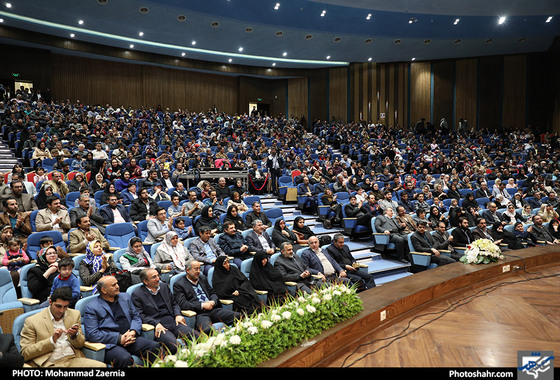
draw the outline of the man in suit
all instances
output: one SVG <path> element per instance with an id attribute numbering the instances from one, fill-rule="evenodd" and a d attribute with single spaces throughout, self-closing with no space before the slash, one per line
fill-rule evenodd
<path id="1" fill-rule="evenodd" d="M 488 187 L 488 186 L 487 182 L 482 182 L 479 189 L 475 190 L 474 194 L 475 198 L 489 198 L 491 201 L 493 198 L 492 192 Z"/>
<path id="2" fill-rule="evenodd" d="M 199 237 L 195 239 L 189 244 L 188 249 L 195 259 L 204 265 L 203 270 L 205 275 L 207 275 L 208 271 L 213 265 L 217 257 L 226 254 L 222 248 L 212 237 L 212 232 L 210 227 L 204 225 L 198 230 Z"/>
<path id="3" fill-rule="evenodd" d="M 321 282 L 319 278 L 314 278 L 310 270 L 307 266 L 293 251 L 293 245 L 287 242 L 283 242 L 280 247 L 281 253 L 275 261 L 274 266 L 280 274 L 284 282 L 292 282 L 296 283 L 297 289 L 309 294 L 312 292 L 311 287 L 320 286 Z"/>
<path id="4" fill-rule="evenodd" d="M 77 228 L 71 230 L 69 234 L 68 243 L 68 251 L 72 253 L 86 253 L 86 247 L 91 241 L 96 240 L 100 242 L 105 253 L 109 250 L 110 244 L 98 228 L 91 228 L 90 218 L 86 215 L 84 215 L 77 218 L 76 225 L 77 223 Z"/>
<path id="5" fill-rule="evenodd" d="M 24 357 L 20 353 L 15 343 L 14 336 L 13 334 L 2 333 L 0 336 L 0 368 L 19 368 L 23 367 L 24 363 Z"/>
<path id="6" fill-rule="evenodd" d="M 431 257 L 430 262 L 438 265 L 439 266 L 449 264 L 457 261 L 452 258 L 442 254 L 439 250 L 435 248 L 435 241 L 430 233 L 426 232 L 427 222 L 421 220 L 416 227 L 416 231 L 412 233 L 410 239 L 415 252 L 430 253 Z"/>
<path id="7" fill-rule="evenodd" d="M 195 260 L 186 263 L 185 276 L 176 281 L 173 287 L 173 292 L 176 303 L 181 310 L 191 310 L 197 313 L 196 318 L 196 328 L 207 334 L 212 330 L 212 324 L 220 322 L 230 325 L 243 315 L 230 309 L 223 308 L 216 293 L 209 284 L 207 278 L 201 274 L 201 263 Z"/>
<path id="8" fill-rule="evenodd" d="M 55 290 L 50 297 L 48 306 L 25 320 L 24 326 L 21 332 L 21 352 L 26 362 L 33 366 L 46 367 L 107 367 L 103 362 L 85 358 L 81 350 L 85 342 L 85 338 L 82 332 L 80 311 L 68 308 L 72 297 L 72 290 L 68 287 L 62 287 Z"/>
<path id="9" fill-rule="evenodd" d="M 130 367 L 134 364 L 133 355 L 151 361 L 155 360 L 160 350 L 160 343 L 141 336 L 142 326 L 142 320 L 131 299 L 130 295 L 120 292 L 117 279 L 113 276 L 104 276 L 96 283 L 99 295 L 86 306 L 84 313 L 84 323 L 86 339 L 91 342 L 102 343 L 106 345 L 104 362 L 116 368 Z"/>
<path id="10" fill-rule="evenodd" d="M 462 255 L 456 252 L 452 245 L 453 241 L 453 236 L 449 234 L 445 223 L 440 221 L 437 226 L 435 226 L 434 232 L 432 236 L 434 240 L 434 247 L 438 250 L 448 250 L 451 252 L 451 256 L 454 260 L 458 260 Z"/>
<path id="11" fill-rule="evenodd" d="M 158 207 L 157 202 L 150 198 L 148 189 L 145 188 L 140 190 L 138 198 L 134 199 L 131 203 L 129 211 L 129 215 L 133 222 L 139 222 L 153 218 L 156 216 Z"/>
<path id="12" fill-rule="evenodd" d="M 270 173 L 270 178 L 271 190 L 273 194 L 278 195 L 278 179 L 282 174 L 284 162 L 282 158 L 277 152 L 275 148 L 271 148 L 271 152 L 267 159 L 266 163 L 267 167 L 268 173 Z"/>
<path id="13" fill-rule="evenodd" d="M 64 241 L 68 243 L 68 232 L 71 227 L 71 223 L 69 213 L 68 211 L 61 208 L 61 200 L 56 196 L 53 195 L 46 198 L 47 207 L 38 211 L 35 221 L 37 231 L 49 231 L 53 230 L 61 232 Z"/>
<path id="14" fill-rule="evenodd" d="M 548 229 L 543 226 L 542 216 L 538 215 L 534 215 L 532 220 L 534 224 L 527 228 L 527 231 L 535 237 L 537 241 L 543 241 L 547 243 L 545 244 L 551 245 L 556 244 L 560 244 L 560 240 L 553 237 L 548 230 Z"/>
<path id="15" fill-rule="evenodd" d="M 406 234 L 415 232 L 417 229 L 417 225 L 415 220 L 408 214 L 403 206 L 397 206 L 397 216 L 394 218 L 398 225 L 399 224 L 402 229 L 400 234 Z"/>
<path id="16" fill-rule="evenodd" d="M 18 238 L 23 244 L 26 243 L 27 237 L 32 233 L 29 212 L 22 212 L 18 210 L 17 200 L 13 197 L 10 197 L 2 200 L 2 204 L 4 208 L 5 212 L 0 214 L 0 225 L 8 225 L 12 226 L 12 236 Z"/>
<path id="17" fill-rule="evenodd" d="M 52 174 L 52 179 L 45 181 L 45 184 L 51 185 L 54 193 L 59 194 L 62 203 L 64 204 L 66 195 L 70 192 L 68 186 L 64 180 L 62 173 L 59 171 L 54 171 Z"/>
<path id="18" fill-rule="evenodd" d="M 408 244 L 405 237 L 402 233 L 402 227 L 393 219 L 393 209 L 389 207 L 384 210 L 384 214 L 376 217 L 375 224 L 375 228 L 378 233 L 382 233 L 389 236 L 389 242 L 395 244 L 396 252 L 392 255 L 395 260 L 404 263 L 408 263 L 407 256 L 408 258 Z"/>
<path id="19" fill-rule="evenodd" d="M 276 248 L 270 236 L 266 231 L 267 227 L 261 220 L 257 219 L 252 222 L 252 231 L 248 232 L 245 238 L 245 242 L 248 247 L 249 252 L 255 252 L 255 253 L 263 251 L 271 256 L 275 252 Z"/>
<path id="20" fill-rule="evenodd" d="M 309 268 L 309 270 L 313 275 L 320 276 L 323 282 L 348 283 L 350 282 L 346 270 L 341 267 L 326 251 L 321 249 L 319 239 L 315 236 L 311 236 L 308 240 L 309 247 L 304 250 L 301 255 L 302 262 Z"/>
<path id="21" fill-rule="evenodd" d="M 248 176 L 249 174 L 250 192 L 252 194 L 263 194 L 266 189 L 260 189 L 263 187 L 266 177 L 261 169 L 259 169 L 257 163 L 253 163 L 251 169 L 249 169 Z"/>
<path id="22" fill-rule="evenodd" d="M 271 227 L 272 223 L 264 212 L 262 212 L 261 205 L 260 201 L 256 201 L 252 203 L 252 211 L 248 212 L 246 216 L 245 217 L 245 223 L 248 225 L 252 225 L 253 221 L 259 219 L 257 220 L 261 220 L 266 227 Z"/>
<path id="23" fill-rule="evenodd" d="M 18 206 L 18 210 L 21 212 L 26 212 L 31 213 L 31 211 L 39 209 L 38 208 L 34 198 L 31 194 L 24 193 L 24 186 L 23 181 L 19 180 L 13 181 L 10 184 L 9 190 L 4 192 L 2 195 L 2 200 L 11 197 L 16 199 Z"/>
<path id="24" fill-rule="evenodd" d="M 172 177 L 167 169 L 163 169 L 161 174 L 161 178 L 159 180 L 162 186 L 162 190 L 167 193 L 168 190 L 172 188 L 176 187 L 177 182 L 175 178 Z"/>
<path id="25" fill-rule="evenodd" d="M 496 222 L 501 222 L 502 220 L 500 216 L 498 215 L 497 210 L 498 208 L 496 203 L 494 202 L 489 202 L 487 205 L 487 209 L 483 211 L 481 216 L 486 220 L 486 222 L 492 225 Z"/>
<path id="26" fill-rule="evenodd" d="M 233 262 L 240 268 L 242 261 L 252 257 L 249 247 L 246 243 L 242 233 L 237 231 L 235 223 L 231 221 L 226 221 L 223 225 L 224 232 L 217 241 L 224 254 L 230 257 L 234 257 Z"/>
<path id="27" fill-rule="evenodd" d="M 132 221 L 125 206 L 118 203 L 118 198 L 115 194 L 111 194 L 108 198 L 108 206 L 102 207 L 99 212 L 103 219 L 103 223 L 106 224 L 122 223 L 124 222 L 131 223 Z"/>
<path id="28" fill-rule="evenodd" d="M 146 268 L 141 271 L 139 277 L 143 284 L 134 291 L 132 295 L 132 301 L 139 313 L 143 323 L 155 326 L 155 341 L 162 343 L 169 351 L 171 355 L 177 352 L 177 338 L 196 339 L 200 334 L 187 325 L 179 307 L 176 303 L 169 287 L 165 282 L 161 282 L 158 271 L 153 268 Z"/>
<path id="29" fill-rule="evenodd" d="M 475 240 L 469 227 L 469 220 L 465 217 L 459 217 L 459 227 L 454 228 L 451 234 L 453 238 L 452 245 L 455 247 L 465 247 L 470 244 Z"/>
<path id="30" fill-rule="evenodd" d="M 361 289 L 370 289 L 376 286 L 372 273 L 371 275 L 366 268 L 359 265 L 353 256 L 349 248 L 345 243 L 345 239 L 344 235 L 340 233 L 336 233 L 333 237 L 331 244 L 326 248 L 326 252 L 346 271 L 347 276 L 352 283 L 358 283 Z"/>
<path id="31" fill-rule="evenodd" d="M 166 233 L 173 230 L 173 218 L 170 218 L 166 223 L 167 217 L 167 211 L 163 208 L 158 206 L 156 210 L 156 217 L 148 220 L 147 225 L 148 234 L 144 242 L 153 243 L 157 241 L 162 241 Z"/>
<path id="32" fill-rule="evenodd" d="M 91 225 L 98 228 L 102 235 L 105 233 L 104 220 L 100 213 L 99 209 L 95 206 L 90 204 L 90 198 L 88 194 L 81 194 L 78 198 L 78 207 L 74 207 L 69 210 L 69 213 L 72 227 L 77 227 L 77 218 L 84 216 L 88 216 L 90 221 Z"/>
<path id="33" fill-rule="evenodd" d="M 347 204 L 343 206 L 347 218 L 357 218 L 357 224 L 364 226 L 371 230 L 371 220 L 374 215 L 368 212 L 368 210 L 361 201 L 358 201 L 356 195 L 351 195 Z"/>

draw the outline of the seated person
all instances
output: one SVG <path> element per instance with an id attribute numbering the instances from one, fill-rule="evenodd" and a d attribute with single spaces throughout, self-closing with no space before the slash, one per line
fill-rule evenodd
<path id="1" fill-rule="evenodd" d="M 37 313 L 27 318 L 21 333 L 21 352 L 26 362 L 32 366 L 45 367 L 81 367 L 85 368 L 106 367 L 104 363 L 86 358 L 81 350 L 85 342 L 85 338 L 81 328 L 81 317 L 79 311 L 68 308 L 72 298 L 72 290 L 66 287 L 62 287 L 53 292 L 48 302 L 48 306 Z"/>
<path id="2" fill-rule="evenodd" d="M 261 205 L 260 201 L 256 201 L 252 203 L 252 210 L 245 215 L 245 223 L 250 226 L 252 226 L 253 221 L 256 220 L 261 220 L 263 224 L 267 227 L 272 227 L 272 223 L 268 218 L 266 214 L 261 210 Z"/>
<path id="3" fill-rule="evenodd" d="M 218 243 L 225 255 L 233 258 L 234 263 L 240 268 L 242 261 L 251 258 L 252 256 L 243 236 L 241 232 L 237 231 L 234 222 L 228 221 L 224 223 L 224 232 L 218 240 Z"/>
<path id="4" fill-rule="evenodd" d="M 72 293 L 72 298 L 70 301 L 70 307 L 74 307 L 76 303 L 81 297 L 79 280 L 73 273 L 74 266 L 74 262 L 72 258 L 68 257 L 61 259 L 58 264 L 59 270 L 59 274 L 55 278 L 51 287 L 51 298 L 54 291 L 59 288 L 63 287 L 67 287 L 71 289 Z"/>
<path id="5" fill-rule="evenodd" d="M 207 335 L 211 332 L 213 323 L 221 322 L 227 325 L 233 324 L 235 320 L 241 318 L 243 314 L 223 308 L 215 291 L 209 284 L 205 276 L 201 274 L 201 263 L 196 261 L 191 261 L 186 264 L 186 276 L 182 277 L 176 281 L 173 287 L 173 292 L 176 303 L 181 310 L 191 310 L 197 313 L 196 318 L 196 329 L 201 331 Z"/>
<path id="6" fill-rule="evenodd" d="M 200 335 L 198 331 L 194 330 L 187 325 L 179 307 L 176 303 L 173 295 L 169 287 L 165 282 L 161 282 L 158 271 L 147 267 L 140 272 L 140 278 L 143 284 L 132 293 L 132 301 L 142 319 L 142 323 L 149 324 L 155 327 L 155 341 L 163 344 L 170 354 L 174 355 L 177 351 L 178 344 L 177 339 L 180 338 L 187 340 L 195 339 Z"/>
<path id="7" fill-rule="evenodd" d="M 354 285 L 356 282 L 361 290 L 371 289 L 376 286 L 372 273 L 371 275 L 366 268 L 360 266 L 352 255 L 349 248 L 345 243 L 344 234 L 338 233 L 333 236 L 332 243 L 327 247 L 326 252 L 328 254 L 346 271 L 347 276 Z"/>
<path id="8" fill-rule="evenodd" d="M 249 248 L 249 252 L 253 252 L 257 253 L 263 251 L 270 255 L 275 254 L 276 247 L 273 242 L 271 238 L 266 231 L 266 225 L 259 219 L 252 221 L 252 230 L 247 233 L 245 239 L 245 243 Z"/>
<path id="9" fill-rule="evenodd" d="M 97 228 L 90 226 L 90 220 L 88 216 L 79 216 L 76 221 L 78 227 L 70 231 L 69 238 L 68 248 L 71 253 L 85 253 L 86 247 L 88 243 L 94 240 L 98 241 L 101 243 L 103 250 L 107 251 L 110 247 L 110 243 Z"/>
<path id="10" fill-rule="evenodd" d="M 411 236 L 411 242 L 413 246 L 415 252 L 425 252 L 431 254 L 431 258 L 430 262 L 438 265 L 439 266 L 449 264 L 457 261 L 448 256 L 444 255 L 437 249 L 435 247 L 436 242 L 430 233 L 426 232 L 427 223 L 422 222 L 417 225 L 417 229 Z"/>
<path id="11" fill-rule="evenodd" d="M 271 265 L 269 260 L 270 256 L 264 252 L 261 252 L 254 255 L 251 265 L 250 274 L 250 281 L 254 289 L 267 292 L 267 298 L 270 304 L 270 300 L 274 300 L 278 301 L 285 300 L 289 293 L 286 285 L 283 280 L 281 275 L 275 267 Z"/>
<path id="12" fill-rule="evenodd" d="M 284 282 L 292 282 L 296 283 L 297 290 L 310 294 L 312 293 L 312 288 L 319 287 L 323 282 L 318 278 L 313 277 L 309 269 L 298 256 L 294 254 L 292 244 L 285 242 L 280 246 L 281 253 L 274 263 L 274 267 L 278 270 Z"/>
<path id="13" fill-rule="evenodd" d="M 220 256 L 225 255 L 224 251 L 212 237 L 212 233 L 210 227 L 202 226 L 199 232 L 199 237 L 195 239 L 189 244 L 188 249 L 194 258 L 194 259 L 204 265 L 204 274 L 206 274 L 215 261 Z"/>
<path id="14" fill-rule="evenodd" d="M 132 302 L 131 296 L 125 292 L 120 293 L 117 279 L 113 276 L 103 276 L 98 282 L 97 287 L 100 297 L 95 297 L 85 308 L 83 320 L 85 331 L 87 341 L 106 344 L 104 362 L 116 368 L 131 367 L 134 363 L 133 355 L 152 362 L 156 360 L 160 350 L 160 344 L 155 341 L 141 336 L 142 326 L 142 320 L 136 308 Z"/>
<path id="15" fill-rule="evenodd" d="M 308 241 L 309 247 L 304 250 L 301 255 L 302 261 L 309 269 L 312 274 L 320 276 L 323 282 L 343 283 L 350 282 L 346 272 L 326 251 L 321 249 L 319 239 L 315 236 L 311 236 Z"/>

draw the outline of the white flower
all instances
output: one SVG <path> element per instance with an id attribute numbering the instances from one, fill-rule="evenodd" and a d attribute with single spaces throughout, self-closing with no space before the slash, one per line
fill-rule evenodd
<path id="1" fill-rule="evenodd" d="M 281 320 L 283 318 L 279 315 L 275 314 L 271 316 L 271 320 L 274 322 L 277 322 Z"/>
<path id="2" fill-rule="evenodd" d="M 256 327 L 252 326 L 247 329 L 247 330 L 249 333 L 249 334 L 253 335 L 257 333 L 258 331 L 258 329 Z"/>
<path id="3" fill-rule="evenodd" d="M 189 367 L 188 362 L 181 360 L 177 360 L 175 363 L 175 367 L 180 368 L 185 368 Z"/>
<path id="4" fill-rule="evenodd" d="M 176 355 L 169 355 L 165 357 L 165 362 L 167 363 L 172 362 L 176 362 L 177 360 L 177 359 Z"/>
<path id="5" fill-rule="evenodd" d="M 324 294 L 323 299 L 325 301 L 330 301 L 332 299 L 332 295 L 327 293 L 328 294 Z"/>
<path id="6" fill-rule="evenodd" d="M 315 303 L 319 303 L 321 302 L 320 298 L 316 297 L 314 297 L 311 299 L 312 303 L 317 304 Z"/>
<path id="7" fill-rule="evenodd" d="M 229 339 L 229 343 L 231 343 L 233 345 L 239 345 L 241 343 L 241 339 L 238 335 L 234 335 Z"/>
<path id="8" fill-rule="evenodd" d="M 261 327 L 264 329 L 266 329 L 272 326 L 274 324 L 271 321 L 265 320 L 261 322 Z"/>
<path id="9" fill-rule="evenodd" d="M 300 308 L 299 307 L 296 311 L 298 315 L 303 316 L 304 314 L 304 310 Z"/>
<path id="10" fill-rule="evenodd" d="M 305 302 L 305 298 L 302 296 L 301 296 L 297 298 L 298 302 L 302 303 Z"/>
<path id="11" fill-rule="evenodd" d="M 311 306 L 312 305 L 307 305 L 306 308 L 307 311 L 311 313 L 314 313 L 316 311 L 315 307 Z"/>
<path id="12" fill-rule="evenodd" d="M 287 320 L 288 319 L 292 318 L 291 317 L 291 312 L 287 311 L 284 311 L 282 314 L 282 318 Z"/>
<path id="13" fill-rule="evenodd" d="M 333 290 L 333 295 L 337 296 L 341 296 L 342 294 L 339 290 L 335 290 L 334 292 Z"/>

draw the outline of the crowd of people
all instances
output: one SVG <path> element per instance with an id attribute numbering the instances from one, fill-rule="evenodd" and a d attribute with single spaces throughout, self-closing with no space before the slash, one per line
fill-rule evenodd
<path id="1" fill-rule="evenodd" d="M 30 292 L 53 317 L 54 332 L 49 337 L 53 351 L 41 352 L 34 322 L 27 323 L 22 334 L 22 356 L 38 365 L 71 365 L 83 343 L 82 337 L 107 344 L 106 362 L 119 366 L 132 365 L 133 355 L 156 355 L 164 348 L 172 353 L 179 337 L 191 339 L 220 322 L 228 324 L 264 306 L 258 290 L 266 291 L 270 300 L 280 301 L 293 291 L 286 283 L 305 293 L 330 281 L 344 282 L 365 290 L 376 286 L 373 278 L 353 257 L 341 232 L 328 239 L 316 235 L 301 216 L 289 227 L 283 218 L 271 223 L 258 200 L 248 204 L 243 200 L 254 194 L 280 194 L 278 178 L 288 175 L 306 201 L 302 206 L 304 213 L 319 216 L 319 207 L 328 206 L 329 212 L 320 218 L 326 227 L 341 225 L 345 217 L 354 218 L 371 233 L 375 230 L 388 235 L 398 249 L 387 254 L 398 261 L 411 262 L 406 236 L 413 233 L 414 250 L 431 253 L 433 262 L 443 266 L 459 259 L 453 247 L 467 244 L 478 238 L 489 238 L 507 250 L 538 244 L 559 244 L 560 147 L 557 134 L 536 135 L 533 131 L 479 131 L 462 128 L 458 133 L 423 120 L 408 128 L 364 122 L 314 121 L 309 128 L 296 118 L 270 117 L 257 114 L 229 115 L 214 109 L 204 112 L 155 108 L 133 108 L 81 104 L 19 94 L 0 103 L 0 119 L 4 141 L 8 141 L 22 162 L 0 177 L 0 252 L 2 264 L 10 273 L 17 289 L 21 267 L 37 260 L 26 276 Z M 136 225 L 147 220 L 148 238 L 132 237 L 120 258 L 115 260 L 104 231 L 107 225 L 121 223 Z M 91 286 L 98 299 L 88 307 L 84 319 L 85 332 L 69 322 L 77 317 L 70 310 L 81 297 L 79 284 Z M 59 230 L 64 244 L 55 246 L 51 237 L 42 238 L 40 251 L 29 255 L 27 240 L 32 233 Z M 196 168 L 221 169 L 214 180 L 203 180 L 189 188 L 181 176 Z M 140 323 L 156 325 L 155 342 L 142 340 Z M 188 327 L 179 310 L 196 311 L 196 327 Z M 247 170 L 247 182 L 227 177 L 228 169 Z M 75 254 L 84 254 L 77 279 L 73 272 Z M 252 259 L 249 279 L 241 270 L 244 261 Z M 172 286 L 162 277 L 186 274 Z M 130 297 L 125 290 L 135 284 L 142 284 Z M 158 244 L 154 255 L 145 246 Z M 230 309 L 222 306 L 223 299 L 232 303 Z M 451 256 L 439 254 L 443 250 L 452 250 Z"/>

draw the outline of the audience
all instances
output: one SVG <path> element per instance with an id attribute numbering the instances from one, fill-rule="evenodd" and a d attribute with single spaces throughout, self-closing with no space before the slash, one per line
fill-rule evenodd
<path id="1" fill-rule="evenodd" d="M 305 290 L 323 281 L 359 281 L 366 289 L 376 285 L 350 257 L 344 248 L 343 234 L 326 251 L 316 247 L 331 243 L 316 235 L 300 216 L 291 228 L 278 221 L 271 238 L 265 230 L 272 225 L 260 201 L 252 202 L 250 210 L 243 199 L 249 195 L 272 193 L 278 195 L 278 177 L 300 171 L 293 184 L 302 182 L 300 194 L 308 196 L 303 213 L 318 216 L 318 203 L 328 205 L 330 210 L 324 225 L 327 229 L 341 222 L 343 207 L 347 217 L 357 218 L 359 224 L 371 228 L 371 218 L 376 217 L 376 231 L 387 234 L 398 250 L 393 259 L 409 262 L 406 234 L 415 232 L 419 248 L 422 237 L 436 230 L 427 248 L 440 266 L 461 257 L 453 247 L 463 247 L 482 237 L 508 244 L 506 250 L 541 244 L 559 244 L 560 153 L 557 136 L 549 134 L 537 135 L 532 131 L 501 131 L 475 130 L 447 134 L 435 127 L 423 135 L 405 127 L 391 128 L 378 124 L 313 121 L 309 132 L 294 119 L 244 115 L 236 117 L 214 110 L 203 113 L 89 106 L 82 109 L 68 104 L 21 103 L 11 99 L 0 106 L 4 139 L 13 144 L 13 137 L 19 133 L 31 136 L 24 146 L 24 162 L 29 161 L 32 167 L 16 166 L 0 183 L 0 255 L 5 267 L 17 273 L 21 262 L 14 255 L 26 256 L 28 236 L 39 231 L 60 231 L 70 253 L 87 253 L 79 269 L 82 283 L 90 286 L 119 269 L 104 253 L 109 248 L 103 232 L 106 224 L 150 222 L 148 245 L 165 239 L 156 252 L 157 260 L 153 260 L 139 238 L 131 239 L 120 263 L 124 269 L 133 273 L 134 283 L 144 282 L 138 276 L 146 267 L 157 273 L 164 268 L 186 273 L 191 287 L 199 284 L 200 266 L 205 274 L 218 258 L 232 264 L 229 271 L 219 268 L 220 274 L 235 274 L 243 261 L 254 257 L 253 268 L 262 273 L 257 289 L 269 291 L 271 298 L 280 299 L 286 294 L 286 270 L 308 273 L 298 286 Z M 69 278 L 58 264 L 66 252 L 49 243 L 38 253 L 36 265 L 28 272 L 28 284 L 33 295 L 46 305 L 51 290 Z M 199 180 L 189 188 L 181 177 L 188 169 L 219 168 L 248 170 L 248 187 L 241 179 L 229 178 L 225 170 L 211 180 Z M 199 326 L 209 327 L 225 310 L 211 313 L 218 305 L 200 301 L 199 310 L 212 315 L 200 318 Z M 62 154 L 72 161 L 71 170 L 61 160 L 52 168 L 43 159 Z M 81 192 L 78 202 L 65 205 L 69 192 Z M 284 247 L 275 267 L 268 262 L 279 246 Z M 294 253 L 306 243 L 305 264 Z M 181 240 L 194 236 L 194 231 L 200 236 L 186 248 Z M 434 253 L 440 249 L 452 251 L 452 260 Z M 120 364 L 130 363 L 124 352 L 119 352 Z M 339 200 L 336 192 L 346 192 L 349 202 Z M 93 196 L 97 190 L 105 192 L 98 204 Z M 241 314 L 226 314 L 230 323 Z M 475 224 L 485 218 L 488 228 Z M 506 224 L 514 225 L 513 233 L 507 232 Z M 9 238 L 18 238 L 19 247 Z M 251 303 L 245 310 L 259 307 Z"/>

